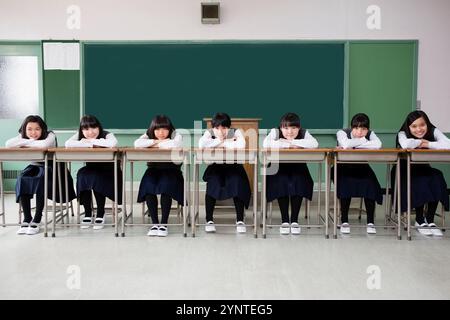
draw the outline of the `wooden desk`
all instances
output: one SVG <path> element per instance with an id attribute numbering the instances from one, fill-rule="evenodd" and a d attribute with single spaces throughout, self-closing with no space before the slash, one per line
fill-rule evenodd
<path id="1" fill-rule="evenodd" d="M 269 226 L 281 226 L 279 225 L 267 225 L 266 221 L 267 205 L 266 197 L 267 179 L 267 168 L 270 163 L 319 163 L 318 176 L 318 212 L 317 210 L 318 221 L 318 225 L 300 225 L 307 227 L 325 227 L 325 237 L 329 238 L 328 231 L 329 191 L 330 184 L 329 179 L 329 167 L 327 159 L 328 154 L 332 149 L 322 149 L 264 149 L 261 151 L 262 155 L 263 170 L 262 175 L 263 179 L 262 194 L 262 208 L 263 230 L 263 237 L 266 238 L 266 228 Z M 325 180 L 326 184 L 325 191 L 325 218 L 323 219 L 321 215 L 321 180 L 322 162 L 325 166 Z M 319 224 L 322 219 L 323 224 Z"/>
<path id="2" fill-rule="evenodd" d="M 114 162 L 114 197 L 115 201 L 113 203 L 114 218 L 115 236 L 118 237 L 118 207 L 117 203 L 118 197 L 118 179 L 117 175 L 118 163 L 118 148 L 68 148 L 61 147 L 57 148 L 51 148 L 47 150 L 53 154 L 53 172 L 56 172 L 56 166 L 57 162 L 62 162 L 66 163 L 75 161 L 88 162 Z M 55 188 L 53 188 L 53 210 L 52 233 L 52 237 L 55 237 L 56 211 L 56 201 L 55 203 L 56 193 Z M 79 214 L 78 212 L 77 223 L 65 224 L 65 226 L 80 226 L 79 218 Z M 66 180 L 66 194 L 68 194 L 67 183 L 67 171 L 65 165 Z M 53 185 L 55 185 L 55 174 L 53 174 Z M 47 223 L 47 216 L 44 217 Z"/>
<path id="3" fill-rule="evenodd" d="M 257 176 L 258 159 L 257 155 L 258 151 L 257 149 L 235 149 L 213 148 L 195 148 L 193 151 L 193 161 L 194 169 L 193 176 L 194 180 L 193 201 L 192 200 L 193 208 L 191 217 L 192 237 L 195 237 L 195 230 L 197 225 L 205 225 L 203 224 L 195 223 L 199 213 L 199 167 L 201 163 L 212 164 L 212 163 L 229 164 L 239 164 L 252 163 L 254 172 L 253 175 L 253 215 L 254 224 L 252 225 L 254 229 L 254 237 L 257 238 L 257 195 L 258 185 Z M 216 224 L 216 226 L 234 226 L 236 225 L 224 224 Z"/>
<path id="4" fill-rule="evenodd" d="M 385 225 L 382 227 L 392 227 L 387 225 L 388 213 L 390 219 L 390 203 L 389 196 L 390 174 L 390 167 L 392 164 L 396 164 L 396 192 L 394 192 L 394 198 L 397 194 L 397 204 L 398 208 L 397 213 L 397 221 L 393 223 L 397 226 L 397 238 L 401 241 L 400 194 L 400 159 L 399 155 L 404 151 L 401 149 L 342 149 L 337 148 L 333 149 L 334 161 L 334 194 L 333 225 L 333 237 L 337 239 L 337 168 L 338 164 L 348 163 L 350 164 L 387 163 L 386 177 L 385 220 Z M 391 218 L 389 222 L 393 222 Z"/>
<path id="5" fill-rule="evenodd" d="M 20 216 L 17 224 L 7 224 L 5 217 L 6 213 L 5 210 L 4 195 L 3 172 L 3 162 L 12 161 L 16 162 L 19 161 L 44 162 L 44 207 L 43 212 L 45 216 L 47 211 L 48 185 L 48 165 L 47 148 L 6 148 L 0 147 L 0 182 L 1 211 L 0 216 L 2 216 L 2 222 L 1 226 L 17 226 L 21 225 Z M 47 226 L 45 221 L 45 228 Z"/>
<path id="6" fill-rule="evenodd" d="M 408 240 L 411 240 L 411 164 L 436 163 L 450 163 L 450 150 L 446 150 L 440 149 L 441 150 L 429 149 L 407 149 L 407 214 L 407 234 Z M 443 225 L 440 229 L 445 229 L 445 220 L 444 216 L 445 214 L 443 211 Z"/>
<path id="7" fill-rule="evenodd" d="M 259 141 L 259 122 L 263 119 L 259 118 L 231 118 L 231 127 L 236 129 L 240 129 L 245 136 L 246 146 L 247 149 L 258 149 Z M 255 171 L 252 164 L 244 163 L 243 165 L 246 172 L 249 178 L 249 181 L 253 181 Z M 211 118 L 204 118 L 203 120 L 207 123 L 207 128 L 211 129 Z M 252 192 L 253 192 L 253 186 L 254 185 L 250 184 Z"/>
<path id="8" fill-rule="evenodd" d="M 132 225 L 154 225 L 152 224 L 134 224 L 132 219 L 133 209 L 133 177 L 134 173 L 133 168 L 134 162 L 144 161 L 147 162 L 165 162 L 179 164 L 183 164 L 184 192 L 183 215 L 183 233 L 185 237 L 187 236 L 186 225 L 187 217 L 189 213 L 189 208 L 187 199 L 190 192 L 190 182 L 189 178 L 190 174 L 190 158 L 189 149 L 177 148 L 171 149 L 149 148 L 133 148 L 121 148 L 123 163 L 123 202 L 122 237 L 125 236 L 125 226 Z M 126 192 L 125 188 L 126 182 L 126 162 L 130 163 L 130 176 L 131 203 L 130 214 L 127 216 L 126 197 Z M 131 217 L 131 223 L 126 223 L 129 217 Z M 178 224 L 168 224 L 171 225 L 180 225 Z"/>

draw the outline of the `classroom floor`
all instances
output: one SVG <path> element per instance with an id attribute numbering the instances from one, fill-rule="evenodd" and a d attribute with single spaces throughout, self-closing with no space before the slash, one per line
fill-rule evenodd
<path id="1" fill-rule="evenodd" d="M 367 236 L 365 229 L 353 228 L 350 236 L 325 239 L 321 230 L 303 228 L 300 236 L 280 236 L 277 228 L 272 228 L 266 240 L 261 237 L 255 239 L 250 231 L 245 235 L 237 235 L 232 227 L 218 228 L 217 234 L 206 234 L 201 227 L 194 238 L 190 237 L 184 238 L 179 227 L 170 227 L 168 238 L 146 237 L 147 227 L 134 227 L 127 228 L 127 237 L 115 238 L 112 227 L 106 227 L 102 230 L 71 228 L 58 228 L 56 237 L 44 238 L 43 233 L 34 236 L 16 235 L 17 227 L 0 228 L 1 247 L 0 299 L 256 299 L 450 299 L 450 231 L 446 232 L 443 238 L 424 237 L 413 230 L 413 241 L 398 240 L 392 231 L 379 228 L 377 236 Z M 6 198 L 7 221 L 17 222 L 17 207 L 14 201 L 14 195 L 8 194 Z M 231 214 L 214 220 L 230 222 L 234 219 Z M 357 215 L 351 215 L 351 223 L 358 223 Z M 382 219 L 383 208 L 378 207 L 378 218 Z M 274 217 L 280 216 L 275 210 Z"/>

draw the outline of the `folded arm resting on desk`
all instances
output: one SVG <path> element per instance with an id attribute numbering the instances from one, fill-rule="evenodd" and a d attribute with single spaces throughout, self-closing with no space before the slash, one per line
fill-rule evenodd
<path id="1" fill-rule="evenodd" d="M 8 147 L 27 147 L 42 148 L 46 148 L 55 147 L 56 143 L 55 135 L 53 132 L 49 132 L 47 138 L 42 140 L 35 140 L 22 138 L 20 134 L 17 136 L 6 141 L 5 146 Z"/>
<path id="2" fill-rule="evenodd" d="M 380 149 L 382 145 L 380 140 L 372 130 L 368 140 L 364 137 L 360 138 L 353 138 L 349 139 L 346 132 L 342 130 L 339 130 L 336 135 L 337 135 L 338 146 L 347 149 L 353 148 L 360 149 Z"/>
<path id="3" fill-rule="evenodd" d="M 318 142 L 307 130 L 303 139 L 295 139 L 291 140 L 283 139 L 278 139 L 277 129 L 272 129 L 269 134 L 264 140 L 263 145 L 264 148 L 273 148 L 275 149 L 288 148 L 292 146 L 296 146 L 302 148 L 318 148 Z"/>
<path id="4" fill-rule="evenodd" d="M 183 144 L 182 137 L 180 134 L 176 133 L 174 138 L 172 139 L 167 139 L 158 143 L 157 146 L 158 147 L 162 149 L 177 148 L 181 148 Z M 137 148 L 147 148 L 152 146 L 156 144 L 157 139 L 151 139 L 146 135 L 148 134 L 144 134 L 141 136 L 136 140 L 135 139 L 134 146 Z"/>
<path id="5" fill-rule="evenodd" d="M 434 131 L 434 137 L 436 141 L 430 141 L 428 144 L 429 149 L 450 149 L 450 139 L 445 136 L 439 129 L 435 128 Z M 398 134 L 398 140 L 401 147 L 405 149 L 414 149 L 419 147 L 422 143 L 422 139 L 407 138 L 407 137 L 404 131 L 400 131 Z"/>
<path id="6" fill-rule="evenodd" d="M 96 139 L 84 139 L 78 140 L 78 133 L 76 133 L 70 138 L 65 142 L 65 147 L 78 147 L 82 148 L 84 147 L 91 148 L 95 146 L 101 147 L 112 148 L 116 146 L 117 144 L 117 140 L 114 135 L 113 133 L 107 133 L 106 138 Z"/>
<path id="7" fill-rule="evenodd" d="M 213 139 L 208 129 L 199 140 L 199 148 L 208 148 L 223 147 L 228 149 L 241 148 L 245 148 L 246 144 L 245 139 L 240 129 L 236 129 L 233 139 L 229 139 L 221 140 L 217 138 Z"/>

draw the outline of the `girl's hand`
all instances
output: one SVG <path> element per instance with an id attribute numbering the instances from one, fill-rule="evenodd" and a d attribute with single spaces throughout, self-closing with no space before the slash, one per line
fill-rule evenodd
<path id="1" fill-rule="evenodd" d="M 303 147 L 291 144 L 289 147 L 291 149 L 305 149 Z"/>
<path id="2" fill-rule="evenodd" d="M 153 144 L 149 147 L 154 148 L 158 148 L 160 143 L 166 140 L 162 140 L 154 139 L 153 142 Z"/>
<path id="3" fill-rule="evenodd" d="M 425 139 L 421 139 L 421 145 L 420 143 L 419 148 L 429 148 L 429 141 Z"/>

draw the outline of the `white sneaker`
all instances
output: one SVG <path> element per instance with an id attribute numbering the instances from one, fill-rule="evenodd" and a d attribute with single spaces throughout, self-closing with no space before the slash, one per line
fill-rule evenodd
<path id="1" fill-rule="evenodd" d="M 40 228 L 39 224 L 35 223 L 32 222 L 28 228 L 26 234 L 29 235 L 34 235 L 40 232 Z"/>
<path id="2" fill-rule="evenodd" d="M 105 219 L 103 218 L 96 218 L 94 222 L 94 224 L 93 229 L 96 230 L 103 229 L 104 227 Z"/>
<path id="3" fill-rule="evenodd" d="M 283 235 L 288 235 L 290 231 L 289 223 L 285 223 L 287 222 L 283 223 L 282 224 L 280 228 L 280 234 Z"/>
<path id="4" fill-rule="evenodd" d="M 236 232 L 239 233 L 246 233 L 246 227 L 243 221 L 238 221 L 236 224 Z"/>
<path id="5" fill-rule="evenodd" d="M 368 225 L 367 223 L 367 229 L 366 229 L 368 234 L 376 234 L 376 229 L 373 223 L 369 223 Z"/>
<path id="6" fill-rule="evenodd" d="M 206 225 L 205 226 L 205 232 L 212 233 L 216 232 L 216 229 L 213 221 L 208 221 Z"/>
<path id="7" fill-rule="evenodd" d="M 280 230 L 280 234 L 286 235 L 287 233 L 288 235 L 291 229 L 289 227 L 289 223 L 285 222 L 284 221 L 281 225 Z"/>
<path id="8" fill-rule="evenodd" d="M 417 229 L 419 233 L 423 234 L 421 235 L 431 236 L 433 234 L 431 229 L 426 229 L 427 226 L 428 228 L 428 224 L 424 223 L 420 224 L 416 222 L 415 223 L 415 227 L 419 227 Z M 422 228 L 423 227 L 425 228 Z"/>
<path id="9" fill-rule="evenodd" d="M 350 227 L 348 223 L 343 223 L 340 228 L 340 233 L 343 234 L 350 234 Z"/>
<path id="10" fill-rule="evenodd" d="M 295 223 L 291 223 L 291 225 L 290 230 L 291 234 L 295 235 L 299 235 L 301 233 L 301 229 L 299 225 L 300 224 L 293 222 Z"/>
<path id="11" fill-rule="evenodd" d="M 19 228 L 16 233 L 19 235 L 21 235 L 26 234 L 29 227 L 29 226 L 28 222 L 27 224 L 22 224 Z"/>
<path id="12" fill-rule="evenodd" d="M 166 237 L 168 234 L 168 228 L 165 226 L 159 226 L 157 233 L 158 236 L 161 237 Z"/>
<path id="13" fill-rule="evenodd" d="M 147 236 L 157 236 L 158 234 L 158 226 L 152 226 L 149 230 L 147 234 Z"/>
<path id="14" fill-rule="evenodd" d="M 443 232 L 437 227 L 435 223 L 432 223 L 428 224 L 428 226 L 434 228 L 429 230 L 431 230 L 433 236 L 443 236 Z"/>
<path id="15" fill-rule="evenodd" d="M 82 229 L 86 229 L 89 228 L 92 222 L 92 218 L 90 217 L 86 217 L 82 219 L 80 228 Z"/>

